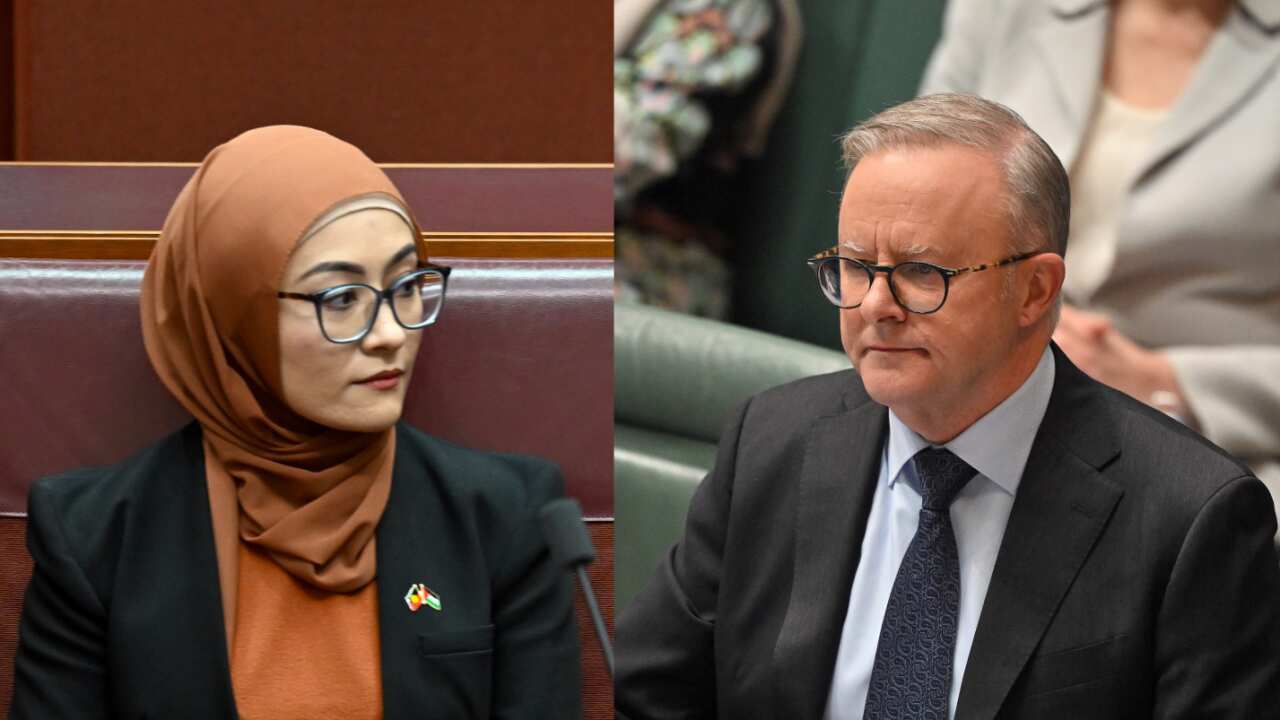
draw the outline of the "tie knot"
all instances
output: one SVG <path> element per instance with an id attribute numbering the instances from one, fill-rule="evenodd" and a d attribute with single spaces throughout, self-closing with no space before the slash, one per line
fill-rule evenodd
<path id="1" fill-rule="evenodd" d="M 932 510 L 947 510 L 955 497 L 968 481 L 976 475 L 976 471 L 963 460 L 945 448 L 927 448 L 916 454 L 913 459 L 923 501 L 923 507 Z"/>

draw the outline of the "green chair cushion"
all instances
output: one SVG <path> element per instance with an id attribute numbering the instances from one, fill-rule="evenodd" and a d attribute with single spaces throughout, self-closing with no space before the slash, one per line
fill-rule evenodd
<path id="1" fill-rule="evenodd" d="M 843 353 L 733 325 L 644 306 L 620 303 L 615 304 L 615 421 L 713 443 L 717 441 L 724 422 L 738 404 L 758 392 L 795 379 L 849 368 L 849 361 Z"/>
<path id="2" fill-rule="evenodd" d="M 646 583 L 671 545 L 681 536 L 690 496 L 713 464 L 719 433 L 736 406 L 755 393 L 800 377 L 848 368 L 848 359 L 840 353 L 740 327 L 638 305 L 615 304 L 615 607 L 620 611 Z"/>
<path id="3" fill-rule="evenodd" d="M 618 424 L 615 428 L 615 526 L 615 608 L 618 612 L 631 600 L 649 578 L 672 543 L 681 536 L 689 501 L 698 484 L 713 465 L 716 448 L 714 444 Z"/>

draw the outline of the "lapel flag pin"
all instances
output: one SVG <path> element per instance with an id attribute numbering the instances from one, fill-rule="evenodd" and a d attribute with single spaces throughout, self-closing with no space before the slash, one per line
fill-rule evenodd
<path id="1" fill-rule="evenodd" d="M 436 611 L 442 611 L 442 605 L 439 595 L 432 591 L 423 584 L 419 583 L 410 586 L 409 590 L 404 599 L 411 612 L 415 612 L 425 605 Z"/>

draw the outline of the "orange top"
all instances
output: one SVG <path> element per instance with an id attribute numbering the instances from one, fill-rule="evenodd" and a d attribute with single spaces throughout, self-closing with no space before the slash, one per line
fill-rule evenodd
<path id="1" fill-rule="evenodd" d="M 241 541 L 239 545 L 239 589 L 231 664 L 234 695 L 241 719 L 310 720 L 332 718 L 380 720 L 383 716 L 378 628 L 377 582 L 370 582 L 354 593 L 344 594 L 320 590 L 293 577 L 261 550 Z"/>

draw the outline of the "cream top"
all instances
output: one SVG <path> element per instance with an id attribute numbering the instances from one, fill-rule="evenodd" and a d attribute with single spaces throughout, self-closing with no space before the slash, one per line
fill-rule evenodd
<path id="1" fill-rule="evenodd" d="M 1065 299 L 1074 304 L 1085 306 L 1110 273 L 1115 257 L 1119 225 L 1134 175 L 1168 110 L 1136 108 L 1103 89 L 1089 130 L 1070 175 L 1072 202 L 1070 223 L 1071 227 L 1066 257 L 1067 272 L 1064 287 Z"/>

